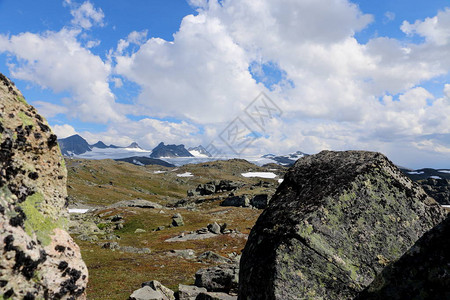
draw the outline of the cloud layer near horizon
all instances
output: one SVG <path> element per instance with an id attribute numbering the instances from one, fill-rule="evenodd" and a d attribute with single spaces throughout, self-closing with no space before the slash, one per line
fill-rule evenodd
<path id="1" fill-rule="evenodd" d="M 343 0 L 287 0 L 275 1 L 263 0 L 189 1 L 199 13 L 184 18 L 172 41 L 147 36 L 148 31 L 132 32 L 102 59 L 92 48 L 100 41 L 86 38 L 85 32 L 94 26 L 104 26 L 106 16 L 89 2 L 79 4 L 65 0 L 74 19 L 71 24 L 57 32 L 27 33 L 12 36 L 0 35 L 0 52 L 6 52 L 15 58 L 10 63 L 10 72 L 14 78 L 28 81 L 56 92 L 68 92 L 70 96 L 55 105 L 42 101 L 35 104 L 48 116 L 62 114 L 81 120 L 106 124 L 107 131 L 99 133 L 83 133 L 92 143 L 101 138 L 106 142 L 127 144 L 135 139 L 148 148 L 162 141 L 191 145 L 208 144 L 263 90 L 284 112 L 282 119 L 272 119 L 264 133 L 248 148 L 249 153 L 283 153 L 295 150 L 315 152 L 325 149 L 363 149 L 381 151 L 399 163 L 413 165 L 419 158 L 432 164 L 446 163 L 450 154 L 450 85 L 442 83 L 443 97 L 437 97 L 423 84 L 450 71 L 450 30 L 450 9 L 445 9 L 428 18 L 410 23 L 405 20 L 400 28 L 406 36 L 423 38 L 423 42 L 413 43 L 386 37 L 374 37 L 363 45 L 354 36 L 374 21 L 373 17 L 364 13 L 353 3 Z M 138 85 L 141 90 L 134 103 L 122 104 L 113 91 L 127 81 Z M 269 86 L 263 79 L 272 75 L 263 72 L 268 66 L 282 75 Z M 77 132 L 76 128 L 66 124 L 55 126 L 56 132 L 62 135 Z"/>

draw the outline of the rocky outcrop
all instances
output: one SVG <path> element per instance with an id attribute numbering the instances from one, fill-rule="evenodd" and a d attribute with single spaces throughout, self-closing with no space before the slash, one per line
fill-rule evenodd
<path id="1" fill-rule="evenodd" d="M 28 105 L 21 94 L 10 80 L 0 73 L 0 298 L 23 299 L 77 299 L 85 298 L 84 294 L 88 278 L 87 269 L 81 257 L 79 248 L 65 230 L 68 224 L 66 180 L 67 172 L 57 142 L 57 138 L 51 131 L 47 123 L 32 106 Z"/>
<path id="2" fill-rule="evenodd" d="M 432 197 L 438 202 L 442 205 L 450 205 L 450 180 L 448 179 L 440 179 L 428 178 L 427 180 L 419 181 L 426 193 Z"/>
<path id="3" fill-rule="evenodd" d="M 239 265 L 235 264 L 224 264 L 216 267 L 212 267 L 198 270 L 195 275 L 195 286 L 200 287 L 206 288 L 208 292 L 221 292 L 228 293 L 237 291 L 239 279 Z"/>
<path id="4" fill-rule="evenodd" d="M 242 187 L 244 185 L 243 184 L 239 182 L 235 182 L 228 180 L 216 180 L 203 184 L 199 184 L 196 188 L 195 190 L 189 190 L 187 191 L 187 195 L 188 197 L 197 196 L 204 196 L 211 195 L 217 193 L 227 192 L 234 191 Z"/>
<path id="5" fill-rule="evenodd" d="M 240 267 L 239 299 L 352 299 L 369 285 L 385 267 L 399 258 L 427 231 L 443 220 L 445 216 L 443 209 L 416 184 L 406 177 L 383 154 L 360 151 L 334 152 L 324 151 L 319 154 L 302 158 L 289 170 L 274 196 L 252 230 L 242 256 Z"/>
<path id="6" fill-rule="evenodd" d="M 428 232 L 416 242 L 414 246 L 397 261 L 393 264 L 387 267 L 372 283 L 364 292 L 359 295 L 358 300 L 380 300 L 385 299 L 400 300 L 405 299 L 428 300 L 433 300 L 450 299 L 450 293 L 449 289 L 450 283 L 450 218 L 448 218 L 439 225 Z"/>
<path id="7" fill-rule="evenodd" d="M 130 300 L 175 300 L 174 292 L 161 284 L 160 282 L 155 280 L 151 281 L 142 283 L 142 287 L 139 289 L 133 292 L 129 299 Z"/>

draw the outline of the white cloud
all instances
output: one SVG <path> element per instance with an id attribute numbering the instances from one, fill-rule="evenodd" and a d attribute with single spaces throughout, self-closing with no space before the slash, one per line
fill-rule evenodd
<path id="1" fill-rule="evenodd" d="M 11 75 L 15 78 L 30 81 L 44 88 L 48 88 L 58 93 L 65 91 L 72 93 L 72 97 L 64 103 L 69 109 L 69 115 L 85 121 L 104 122 L 120 120 L 124 118 L 114 109 L 115 97 L 109 89 L 108 78 L 111 71 L 110 65 L 81 45 L 77 39 L 80 31 L 63 28 L 60 32 L 49 31 L 42 34 L 26 33 L 10 36 L 0 35 L 0 52 L 7 52 L 17 58 L 9 63 Z"/>
<path id="2" fill-rule="evenodd" d="M 112 50 L 105 61 L 87 49 L 96 46 L 96 41 L 81 31 L 104 23 L 104 13 L 88 2 L 78 5 L 66 0 L 72 11 L 76 28 L 41 34 L 28 33 L 12 36 L 0 36 L 0 51 L 7 52 L 18 59 L 9 61 L 13 77 L 30 81 L 58 92 L 69 91 L 72 97 L 66 101 L 69 115 L 83 120 L 107 123 L 107 131 L 99 133 L 81 133 L 93 142 L 99 140 L 124 146 L 134 140 L 150 148 L 161 141 L 191 145 L 208 144 L 263 90 L 285 111 L 282 119 L 272 119 L 264 136 L 257 139 L 247 153 L 268 152 L 283 153 L 298 150 L 314 153 L 323 149 L 362 149 L 382 151 L 402 162 L 413 161 L 413 154 L 433 159 L 425 151 L 444 154 L 450 146 L 450 84 L 443 86 L 445 96 L 438 98 L 423 86 L 425 82 L 450 71 L 450 9 L 438 12 L 436 16 L 410 23 L 405 20 L 401 28 L 405 34 L 423 36 L 426 42 L 416 43 L 385 37 L 372 38 L 367 44 L 360 44 L 354 35 L 374 21 L 373 16 L 365 14 L 354 4 L 345 0 L 233 0 L 219 1 L 189 0 L 189 4 L 197 9 L 199 14 L 186 16 L 172 42 L 155 37 L 147 38 L 148 31 L 133 31 Z M 123 87 L 123 78 L 137 83 L 142 90 L 133 105 L 118 104 L 109 87 L 109 81 L 117 88 Z M 283 75 L 282 81 L 273 85 L 270 91 L 254 79 L 249 69 L 260 77 L 265 77 L 263 66 L 276 66 Z M 60 112 L 60 107 L 41 104 L 50 116 Z M 181 120 L 180 122 L 158 121 L 155 117 L 169 117 Z M 135 122 L 124 117 L 130 114 L 145 118 Z M 386 12 L 385 21 L 394 21 L 395 14 Z M 93 41 L 81 44 L 80 39 Z M 197 134 L 202 127 L 202 135 Z"/>
<path id="3" fill-rule="evenodd" d="M 58 139 L 66 138 L 67 137 L 77 134 L 77 132 L 71 125 L 65 124 L 63 125 L 56 125 L 52 126 L 52 128 L 53 132 L 57 135 Z"/>
<path id="4" fill-rule="evenodd" d="M 71 13 L 73 17 L 72 22 L 73 25 L 78 26 L 84 29 L 88 30 L 97 25 L 100 26 L 104 26 L 103 19 L 104 21 L 104 13 L 100 8 L 96 9 L 90 1 L 86 1 L 80 5 L 69 0 L 65 0 L 65 4 L 69 5 L 71 9 Z"/>
<path id="5" fill-rule="evenodd" d="M 422 20 L 417 20 L 412 24 L 407 21 L 404 21 L 401 27 L 402 31 L 411 36 L 415 34 L 419 35 L 425 38 L 427 42 L 433 43 L 440 46 L 448 44 L 450 40 L 450 8 L 446 8 L 445 10 L 439 11 L 437 15 L 433 17 Z"/>
<path id="6" fill-rule="evenodd" d="M 43 101 L 33 101 L 33 105 L 38 109 L 40 114 L 42 114 L 46 119 L 51 118 L 59 114 L 64 114 L 68 113 L 68 109 L 66 106 L 58 105 Z"/>

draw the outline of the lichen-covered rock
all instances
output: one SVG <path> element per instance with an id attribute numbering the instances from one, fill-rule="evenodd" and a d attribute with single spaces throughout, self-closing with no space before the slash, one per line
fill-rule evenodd
<path id="1" fill-rule="evenodd" d="M 358 300 L 382 300 L 386 299 L 397 300 L 409 299 L 422 300 L 433 300 L 450 299 L 450 217 L 446 220 L 425 234 L 416 242 L 414 246 L 397 261 L 385 269 L 376 278 L 366 290 L 359 295 Z"/>
<path id="2" fill-rule="evenodd" d="M 46 121 L 38 114 L 34 108 L 26 103 L 22 95 L 10 80 L 0 73 L 0 284 L 0 298 L 25 299 L 83 299 L 87 281 L 87 269 L 81 258 L 80 250 L 65 230 L 68 224 L 66 180 L 67 172 L 55 136 L 51 131 Z"/>
<path id="3" fill-rule="evenodd" d="M 436 201 L 442 205 L 450 205 L 450 180 L 448 179 L 442 179 L 428 178 L 428 179 L 420 181 L 419 182 L 427 194 L 434 198 Z"/>
<path id="4" fill-rule="evenodd" d="M 370 283 L 388 265 L 400 257 L 427 231 L 443 220 L 445 216 L 445 211 L 416 184 L 406 177 L 383 154 L 360 151 L 335 152 L 324 151 L 319 154 L 302 158 L 289 170 L 274 196 L 252 230 L 242 256 L 240 267 L 239 299 L 352 299 Z"/>

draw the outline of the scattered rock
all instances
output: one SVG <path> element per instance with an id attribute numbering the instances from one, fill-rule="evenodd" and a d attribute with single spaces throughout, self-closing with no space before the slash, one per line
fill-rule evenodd
<path id="1" fill-rule="evenodd" d="M 208 224 L 207 229 L 211 232 L 215 234 L 220 234 L 221 232 L 221 227 L 215 222 L 212 224 Z"/>
<path id="2" fill-rule="evenodd" d="M 0 271 L 0 298 L 23 299 L 85 299 L 85 291 L 88 279 L 88 271 L 81 257 L 79 248 L 67 232 L 68 216 L 67 206 L 68 202 L 66 186 L 67 180 L 67 171 L 57 143 L 57 137 L 52 132 L 46 120 L 38 114 L 35 108 L 27 104 L 23 96 L 9 79 L 0 73 Z"/>
<path id="3" fill-rule="evenodd" d="M 106 242 L 101 245 L 102 248 L 107 249 L 116 250 L 120 249 L 120 247 L 118 243 L 116 242 Z"/>
<path id="4" fill-rule="evenodd" d="M 77 237 L 79 240 L 91 242 L 95 242 L 99 240 L 97 236 L 95 235 L 82 234 Z"/>
<path id="5" fill-rule="evenodd" d="M 209 182 L 205 184 L 199 184 L 195 190 L 189 190 L 187 191 L 187 195 L 188 197 L 199 196 L 206 196 L 218 193 L 237 190 L 243 186 L 243 184 L 238 182 L 234 182 L 229 180 L 214 180 L 216 181 Z"/>
<path id="6" fill-rule="evenodd" d="M 153 289 L 153 290 L 157 291 L 163 295 L 163 299 L 166 300 L 175 300 L 174 292 L 168 288 L 162 285 L 159 281 L 154 280 L 152 281 L 142 283 L 142 287 L 146 287 L 147 286 Z"/>
<path id="7" fill-rule="evenodd" d="M 422 186 L 426 193 L 432 197 L 439 203 L 442 205 L 450 205 L 450 180 L 446 179 L 439 179 L 429 178 L 426 180 L 418 182 L 422 185 Z"/>
<path id="8" fill-rule="evenodd" d="M 269 205 L 259 218 L 252 230 L 242 255 L 240 274 L 240 299 L 286 299 L 295 295 L 299 298 L 352 299 L 372 282 L 375 277 L 391 262 L 395 261 L 406 251 L 428 230 L 444 219 L 445 211 L 416 184 L 406 177 L 383 154 L 360 151 L 334 152 L 324 151 L 316 155 L 301 158 L 287 173 Z"/>
<path id="9" fill-rule="evenodd" d="M 135 233 L 145 233 L 146 231 L 146 230 L 139 228 L 138 227 L 135 231 Z"/>
<path id="10" fill-rule="evenodd" d="M 179 284 L 178 288 L 178 292 L 175 294 L 177 300 L 195 300 L 198 294 L 202 293 L 206 293 L 208 291 L 204 288 L 197 287 L 195 286 L 191 286 Z"/>
<path id="11" fill-rule="evenodd" d="M 223 292 L 228 293 L 231 291 L 236 292 L 238 288 L 239 276 L 239 266 L 235 264 L 226 264 L 215 267 L 207 268 L 198 270 L 195 275 L 195 285 L 199 287 L 204 287 L 210 292 Z"/>
<path id="12" fill-rule="evenodd" d="M 162 294 L 158 291 L 155 290 L 148 286 L 145 286 L 133 292 L 129 298 L 129 300 L 166 300 Z"/>
<path id="13" fill-rule="evenodd" d="M 148 248 L 139 248 L 131 246 L 120 246 L 118 250 L 118 251 L 130 253 L 146 254 L 151 253 L 151 250 Z"/>
<path id="14" fill-rule="evenodd" d="M 156 230 L 156 231 L 160 231 L 165 229 L 165 226 L 158 226 Z"/>
<path id="15" fill-rule="evenodd" d="M 107 207 L 108 209 L 113 208 L 129 207 L 146 208 L 155 209 L 159 209 L 163 208 L 163 206 L 159 204 L 145 200 L 141 199 L 135 199 L 133 200 L 126 200 L 118 202 Z"/>
<path id="16" fill-rule="evenodd" d="M 172 217 L 172 226 L 178 227 L 183 226 L 184 226 L 184 221 L 181 215 L 181 214 L 178 213 L 176 214 Z"/>
<path id="17" fill-rule="evenodd" d="M 185 249 L 183 250 L 172 250 L 167 254 L 170 256 L 177 256 L 182 257 L 185 259 L 191 259 L 195 258 L 195 251 L 191 249 Z"/>
<path id="18" fill-rule="evenodd" d="M 231 263 L 231 260 L 220 255 L 216 253 L 211 251 L 207 251 L 198 256 L 198 259 L 201 260 L 207 260 L 219 263 Z"/>
<path id="19" fill-rule="evenodd" d="M 230 196 L 225 199 L 220 205 L 223 206 L 244 207 L 250 207 L 250 200 L 248 196 L 246 195 L 243 195 L 239 196 Z"/>

